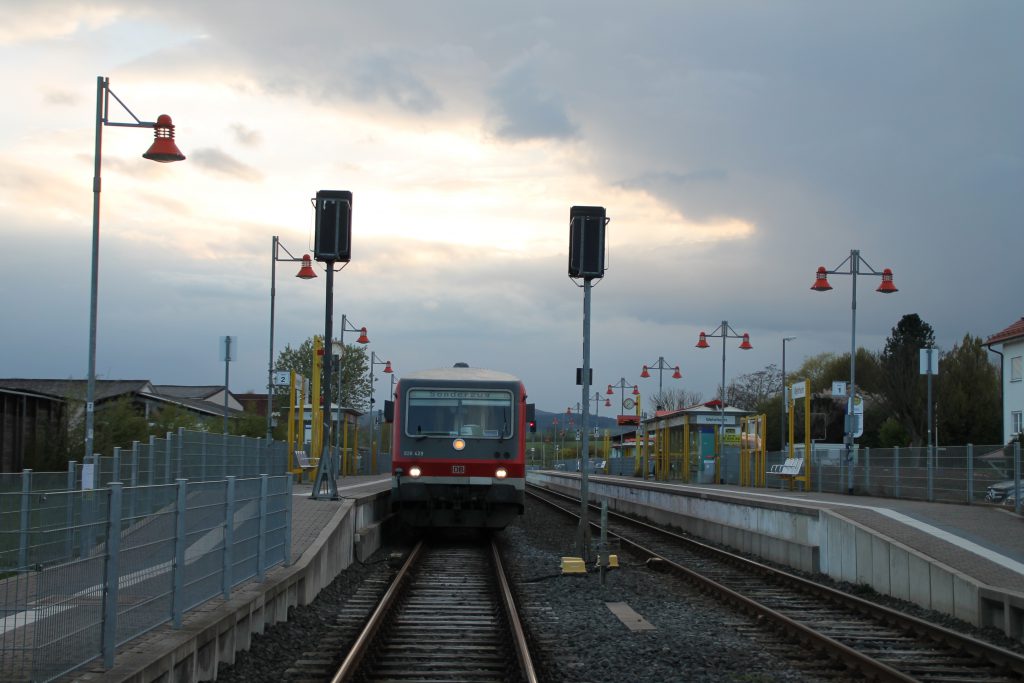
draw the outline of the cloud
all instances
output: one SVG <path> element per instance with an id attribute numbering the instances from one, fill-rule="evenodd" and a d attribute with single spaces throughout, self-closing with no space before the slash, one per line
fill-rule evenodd
<path id="1" fill-rule="evenodd" d="M 188 159 L 195 164 L 201 167 L 219 174 L 225 175 L 249 182 L 257 182 L 263 179 L 263 174 L 256 169 L 246 165 L 221 150 L 213 148 L 201 148 L 190 152 Z"/>
<path id="2" fill-rule="evenodd" d="M 70 12 L 67 3 L 59 0 L 37 0 L 30 3 L 25 3 L 14 0 L 0 3 L 0 7 L 6 6 L 3 20 L 0 24 L 0 46 L 29 43 L 36 41 L 64 38 L 81 31 L 92 31 L 111 24 L 124 13 L 112 5 L 102 6 L 77 6 Z"/>
<path id="3" fill-rule="evenodd" d="M 48 89 L 43 95 L 44 104 L 62 106 L 76 106 L 80 104 L 82 100 L 77 93 L 71 91 Z"/>
<path id="4" fill-rule="evenodd" d="M 345 73 L 337 76 L 329 85 L 343 85 L 357 100 L 368 101 L 383 99 L 403 110 L 422 115 L 431 113 L 441 108 L 442 104 L 439 94 L 416 76 L 411 63 L 401 55 L 381 53 L 359 56 Z"/>
<path id="5" fill-rule="evenodd" d="M 499 138 L 512 141 L 542 139 L 571 139 L 579 134 L 578 126 L 570 121 L 561 96 L 544 83 L 536 59 L 532 58 L 514 65 L 498 76 L 498 81 L 489 91 L 492 103 L 490 128 Z"/>
<path id="6" fill-rule="evenodd" d="M 263 139 L 263 135 L 259 130 L 251 129 L 241 123 L 236 123 L 229 126 L 234 134 L 236 141 L 240 144 L 247 147 L 254 147 L 259 145 Z"/>

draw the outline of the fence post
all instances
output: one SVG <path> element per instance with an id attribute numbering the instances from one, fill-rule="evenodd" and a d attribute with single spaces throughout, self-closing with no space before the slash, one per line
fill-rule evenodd
<path id="1" fill-rule="evenodd" d="M 118 611 L 119 567 L 119 560 L 122 502 L 122 482 L 117 481 L 109 483 L 106 555 L 105 559 L 102 631 L 102 653 L 104 666 L 107 670 L 113 667 L 115 655 Z"/>
<path id="2" fill-rule="evenodd" d="M 135 490 L 139 485 L 139 441 L 132 441 L 132 448 L 129 486 Z M 130 498 L 129 511 L 129 518 L 135 519 L 135 501 L 140 495 L 136 489 Z"/>
<path id="3" fill-rule="evenodd" d="M 1021 482 L 1021 444 L 1019 440 L 1014 442 L 1014 469 L 1015 489 L 1016 493 L 1015 498 L 1015 513 L 1019 515 L 1022 509 L 1022 494 L 1023 492 Z"/>
<path id="4" fill-rule="evenodd" d="M 112 464 L 112 476 L 111 481 L 123 481 L 120 475 L 121 457 L 121 447 L 113 447 Z"/>
<path id="5" fill-rule="evenodd" d="M 89 463 L 92 467 L 93 477 L 89 484 L 89 489 L 85 489 L 85 472 L 83 468 L 82 492 L 81 496 L 82 502 L 82 546 L 81 557 L 86 557 L 91 553 L 94 545 L 96 512 L 95 487 L 96 470 L 98 465 L 96 454 L 88 456 Z"/>
<path id="6" fill-rule="evenodd" d="M 175 529 L 174 558 L 172 574 L 172 615 L 174 628 L 180 628 L 182 624 L 184 597 L 185 552 L 187 535 L 186 528 L 187 480 L 177 478 L 177 499 L 175 519 L 176 528 Z"/>
<path id="7" fill-rule="evenodd" d="M 200 465 L 201 473 L 201 478 L 204 482 L 206 479 L 207 451 L 207 432 L 203 431 L 201 434 L 201 467 Z"/>
<path id="8" fill-rule="evenodd" d="M 20 503 L 20 522 L 18 568 L 27 568 L 28 560 L 30 505 L 32 469 L 23 469 L 22 474 L 22 493 Z"/>
<path id="9" fill-rule="evenodd" d="M 836 492 L 838 493 L 842 492 L 843 484 L 845 480 L 845 468 L 848 466 L 852 468 L 852 449 L 849 453 L 850 464 L 847 461 L 847 457 L 844 453 L 839 456 L 839 475 Z M 852 488 L 852 480 L 851 482 L 851 490 Z"/>
<path id="10" fill-rule="evenodd" d="M 821 459 L 817 457 L 815 445 L 812 440 L 811 453 L 811 461 L 813 464 L 813 470 L 817 475 L 817 490 L 820 494 L 822 490 L 823 474 L 822 470 L 823 470 Z"/>
<path id="11" fill-rule="evenodd" d="M 973 456 L 973 444 L 969 443 L 966 445 L 967 453 L 967 504 L 971 504 L 973 501 L 974 479 Z"/>
<path id="12" fill-rule="evenodd" d="M 294 483 L 294 475 L 288 472 L 285 493 L 287 500 L 285 508 L 286 519 L 283 546 L 284 544 L 284 565 L 289 567 L 292 563 L 291 556 L 292 522 L 292 518 L 293 498 L 292 494 Z"/>
<path id="13" fill-rule="evenodd" d="M 168 439 L 171 440 L 172 436 L 176 436 L 175 442 L 176 460 L 177 464 L 176 469 L 176 478 L 188 478 L 183 476 L 183 458 L 182 435 L 182 428 L 179 427 L 177 433 L 171 432 L 168 433 Z"/>
<path id="14" fill-rule="evenodd" d="M 222 592 L 225 600 L 229 599 L 233 582 L 232 576 L 233 562 L 234 527 L 235 501 L 235 492 L 236 476 L 226 476 L 224 543 L 224 549 L 222 575 Z M 205 437 L 204 439 L 204 464 L 205 462 Z"/>
<path id="15" fill-rule="evenodd" d="M 893 449 L 894 465 L 894 474 L 895 478 L 894 487 L 894 498 L 900 498 L 900 447 L 895 445 Z"/>
<path id="16" fill-rule="evenodd" d="M 184 446 L 185 442 L 185 427 L 179 427 L 177 433 L 177 443 L 179 466 L 178 477 L 190 479 L 189 469 L 185 464 L 186 455 Z"/>
<path id="17" fill-rule="evenodd" d="M 257 576 L 260 581 L 264 579 L 267 562 L 266 561 L 266 551 L 267 545 L 266 541 L 268 496 L 268 490 L 269 478 L 267 474 L 260 474 L 259 522 L 258 548 L 257 567 Z"/>
<path id="18" fill-rule="evenodd" d="M 870 447 L 865 447 L 864 452 L 865 459 L 864 474 L 864 480 L 865 494 L 870 496 Z"/>
<path id="19" fill-rule="evenodd" d="M 75 527 L 74 522 L 74 512 L 76 495 L 75 492 L 77 477 L 77 461 L 72 460 L 68 462 L 67 483 L 67 492 L 65 505 L 66 515 L 65 552 L 65 560 L 70 561 L 72 557 L 74 531 Z"/>
<path id="20" fill-rule="evenodd" d="M 935 464 L 933 447 L 930 445 L 926 447 L 927 467 L 927 497 L 929 501 L 934 501 L 934 470 Z"/>
<path id="21" fill-rule="evenodd" d="M 170 483 L 171 479 L 171 433 L 167 432 L 165 436 L 164 463 L 164 483 Z"/>

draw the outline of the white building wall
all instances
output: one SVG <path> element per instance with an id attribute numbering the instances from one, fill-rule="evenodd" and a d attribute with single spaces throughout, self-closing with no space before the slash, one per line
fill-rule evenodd
<path id="1" fill-rule="evenodd" d="M 1003 417 L 1004 443 L 1008 442 L 1014 435 L 1014 413 L 1024 413 L 1024 378 L 1013 380 L 1013 358 L 1021 358 L 1022 374 L 1024 374 L 1024 339 L 1017 339 L 1003 343 L 1002 350 L 1004 355 L 1003 364 Z"/>

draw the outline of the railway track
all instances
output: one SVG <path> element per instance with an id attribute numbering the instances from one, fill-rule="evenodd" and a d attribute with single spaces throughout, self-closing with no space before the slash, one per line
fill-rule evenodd
<path id="1" fill-rule="evenodd" d="M 788 632 L 792 638 L 831 657 L 869 679 L 888 681 L 921 681 L 1007 683 L 1024 680 L 1024 657 L 1012 652 L 814 582 L 630 518 L 609 512 L 608 534 L 628 550 L 644 558 L 654 558 L 655 563 L 725 601 Z M 578 519 L 579 499 L 530 486 L 527 494 Z"/>
<path id="2" fill-rule="evenodd" d="M 493 541 L 488 544 L 430 545 L 422 540 L 413 550 L 332 679 L 332 683 L 347 681 L 537 681 L 528 649 L 496 546 Z"/>

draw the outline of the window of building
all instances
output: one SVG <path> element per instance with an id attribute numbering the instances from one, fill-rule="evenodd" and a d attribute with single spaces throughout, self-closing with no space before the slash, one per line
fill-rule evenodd
<path id="1" fill-rule="evenodd" d="M 1018 382 L 1022 381 L 1022 356 L 1018 356 L 1010 359 L 1010 382 Z"/>
<path id="2" fill-rule="evenodd" d="M 1024 431 L 1024 412 L 1020 411 L 1015 411 L 1011 413 L 1012 423 L 1012 433 L 1016 434 Z"/>

